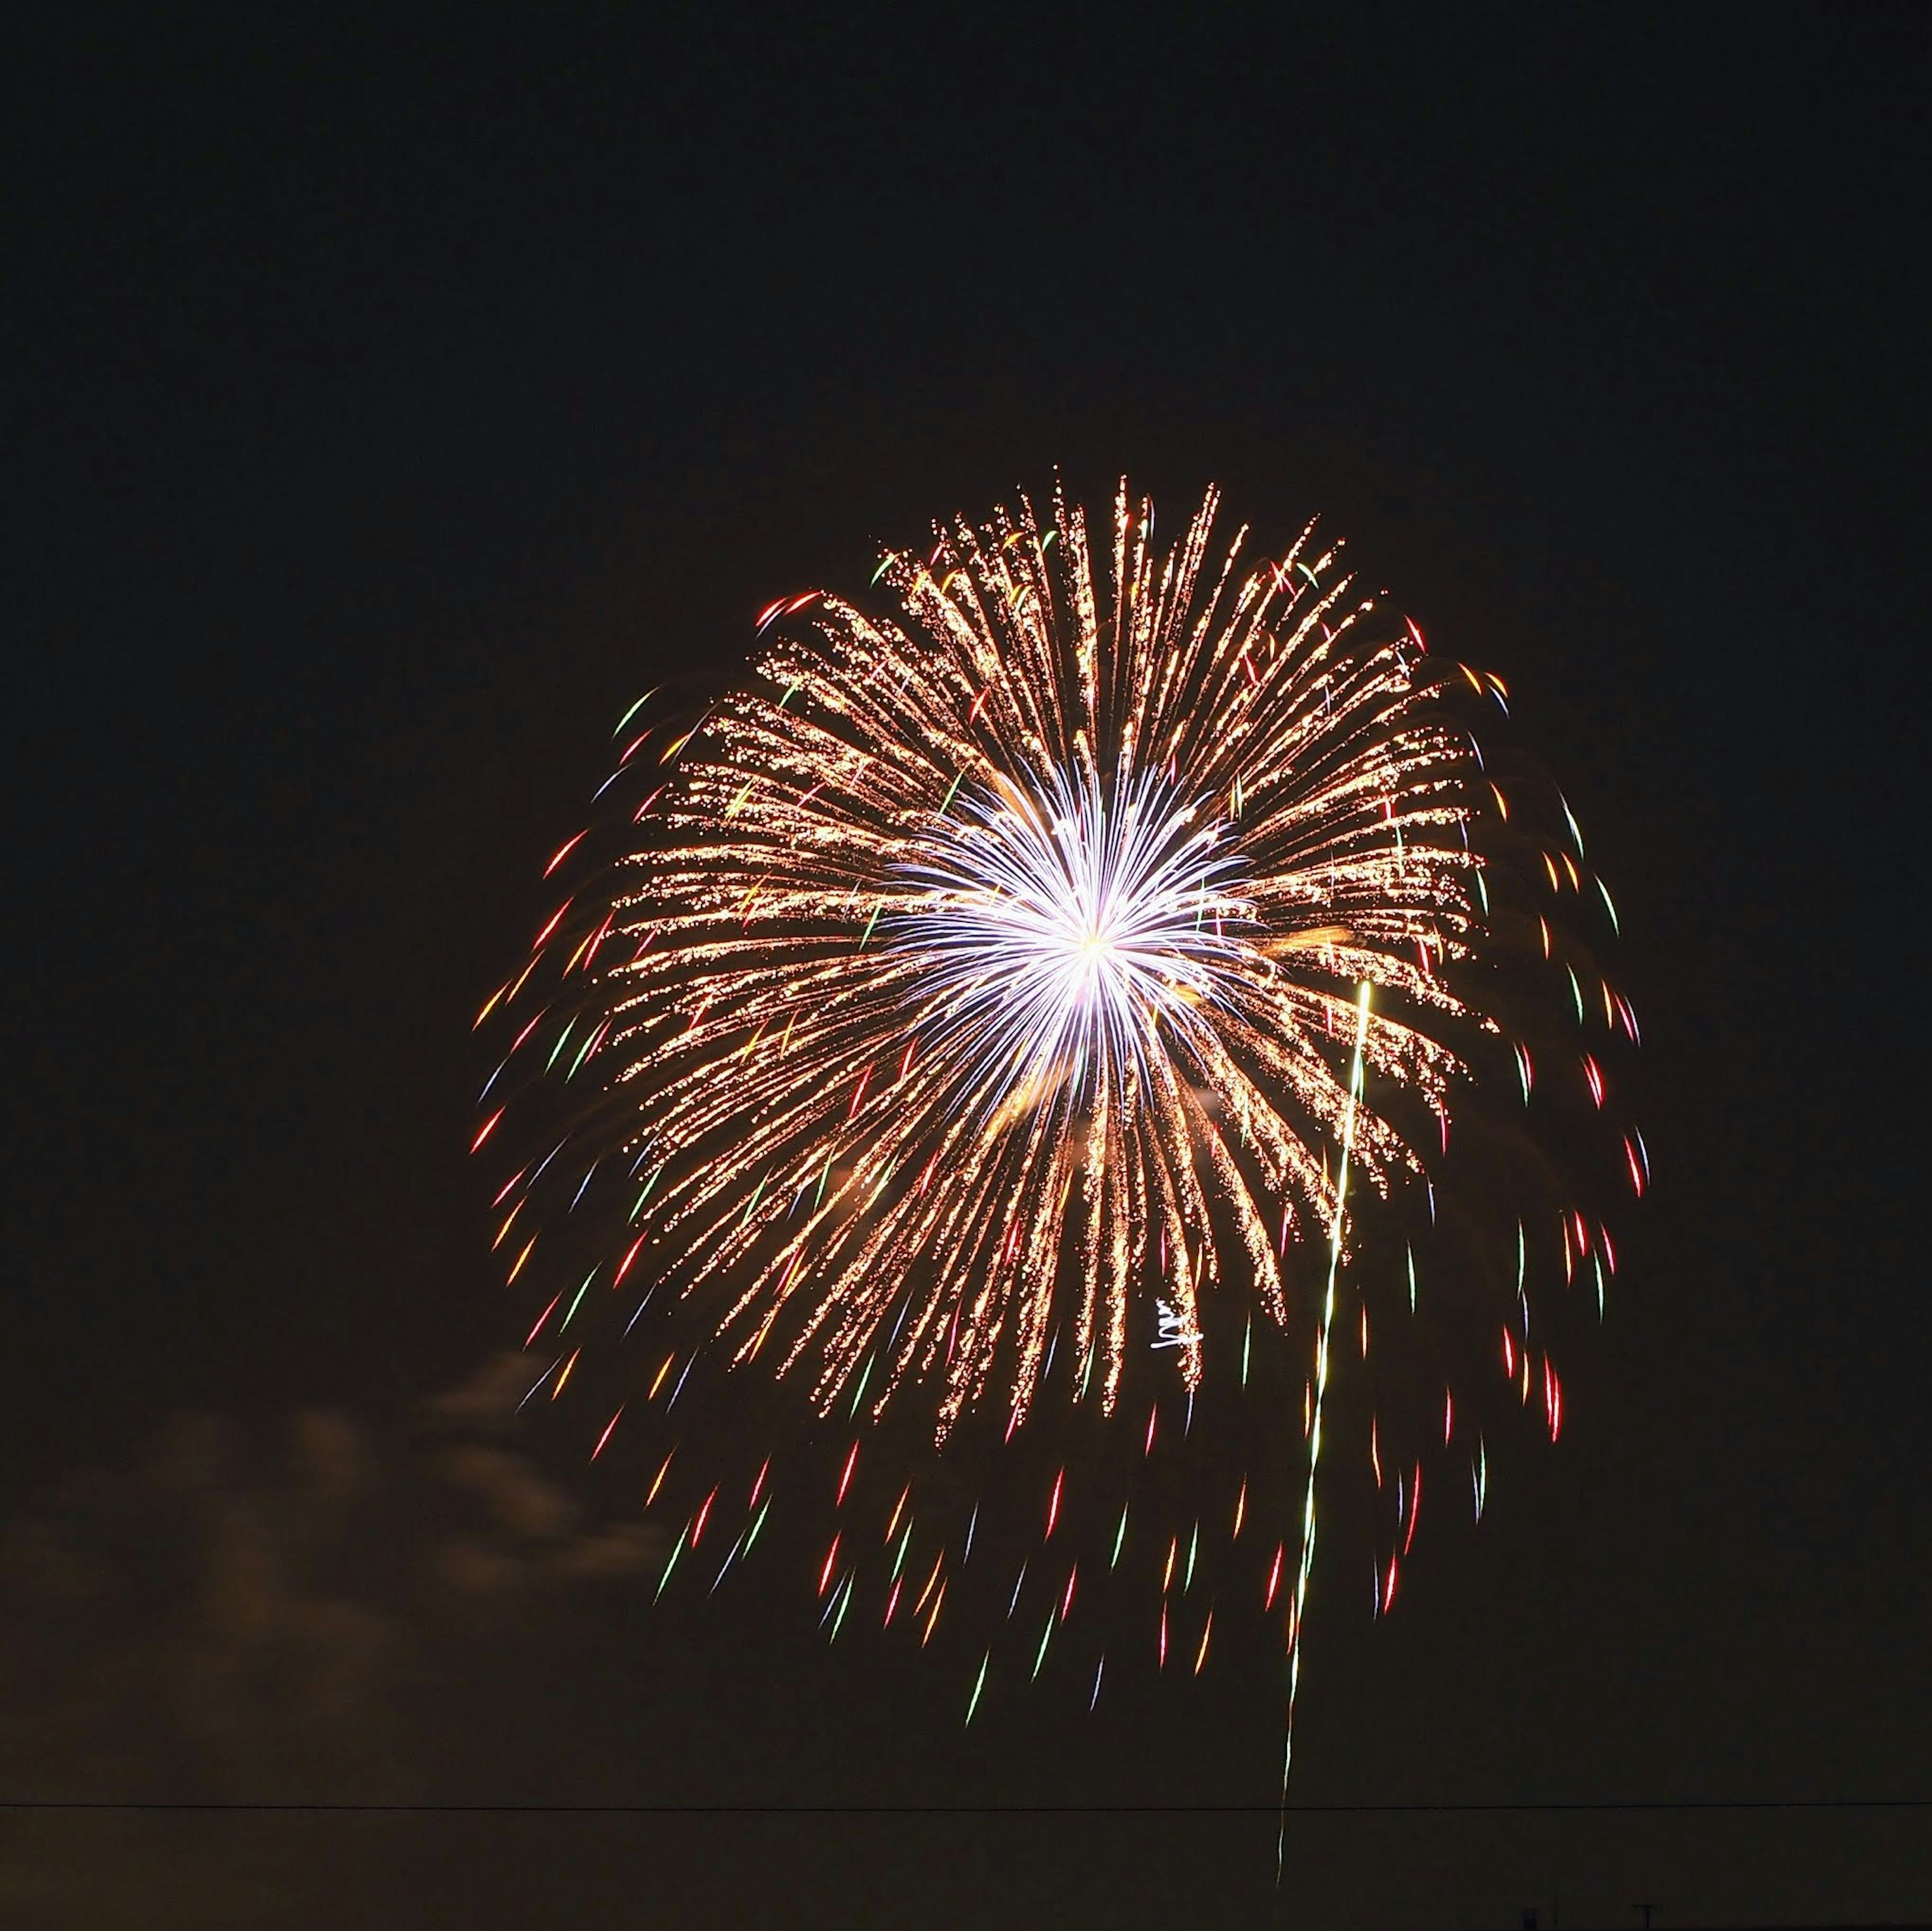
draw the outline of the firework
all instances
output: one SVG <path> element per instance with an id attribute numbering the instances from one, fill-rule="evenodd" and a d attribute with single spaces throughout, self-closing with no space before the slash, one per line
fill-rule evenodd
<path id="1" fill-rule="evenodd" d="M 728 1412 L 751 1384 L 796 1390 L 839 1472 L 828 1510 L 849 1526 L 849 1498 L 897 1498 L 883 1541 L 838 1527 L 816 1579 L 832 1638 L 860 1588 L 927 1639 L 971 1554 L 987 1465 L 934 1537 L 916 1488 L 968 1432 L 994 1443 L 1034 1421 L 1099 1432 L 1082 1532 L 1063 1525 L 1064 1465 L 1016 1582 L 982 1585 L 989 1614 L 1011 1622 L 1030 1585 L 1046 1614 L 1034 1675 L 1088 1574 L 1115 1577 L 1166 1400 L 1180 1448 L 1213 1422 L 1252 1464 L 1219 1540 L 1251 1558 L 1256 1602 L 1282 1618 L 1298 1665 L 1332 1343 L 1354 1329 L 1366 1363 L 1374 1300 L 1408 1336 L 1363 1369 L 1377 1610 L 1390 1607 L 1419 1516 L 1425 1453 L 1466 1456 L 1478 1516 L 1488 1475 L 1475 1360 L 1557 1433 L 1562 1396 L 1548 1337 L 1600 1302 L 1614 1249 L 1567 1161 L 1608 1116 L 1611 1034 L 1636 1037 L 1635 1016 L 1557 915 L 1615 919 L 1560 793 L 1486 763 L 1478 723 L 1508 704 L 1499 679 L 1429 655 L 1414 623 L 1384 619 L 1310 527 L 1286 555 L 1246 561 L 1246 532 L 1216 550 L 1212 493 L 1169 548 L 1124 486 L 1100 540 L 1065 496 L 942 528 L 929 552 L 888 552 L 877 572 L 894 614 L 816 591 L 769 607 L 746 678 L 692 716 L 657 701 L 634 708 L 604 798 L 627 805 L 601 870 L 580 832 L 548 867 L 583 880 L 544 922 L 527 963 L 484 1010 L 515 1036 L 487 1093 L 479 1147 L 497 1131 L 512 1061 L 564 1093 L 562 1126 L 496 1196 L 509 1279 L 544 1270 L 529 1346 L 551 1357 L 536 1388 L 560 1397 L 593 1330 L 632 1363 L 622 1405 L 596 1415 L 594 1459 L 640 1410 L 665 1439 L 644 1458 L 654 1504 L 679 1455 L 674 1410 L 696 1369 L 706 1413 Z M 1192 1594 L 1207 1503 L 1181 1476 L 1141 1510 L 1160 1667 L 1183 1619 L 1196 1671 L 1207 1663 L 1214 1604 Z M 741 1513 L 717 1581 L 749 1555 L 772 1503 L 769 1443 L 755 1483 L 733 1489 L 693 1456 L 687 1517 L 665 1573 Z M 1417 1247 L 1444 1255 L 1440 1311 L 1418 1308 Z M 1646 1159 L 1634 1128 L 1607 1140 L 1641 1192 Z M 891 1456 L 861 1456 L 866 1427 L 898 1429 Z M 986 1687 L 990 1647 L 979 1656 L 968 1714 Z"/>

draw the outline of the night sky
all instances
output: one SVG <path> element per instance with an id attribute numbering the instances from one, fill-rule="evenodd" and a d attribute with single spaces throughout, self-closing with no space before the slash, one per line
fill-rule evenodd
<path id="1" fill-rule="evenodd" d="M 650 1615 L 662 1543 L 562 1450 L 510 1424 L 518 1342 L 466 1147 L 488 1059 L 468 1023 L 544 911 L 535 876 L 600 776 L 610 722 L 658 677 L 722 675 L 771 598 L 816 583 L 862 590 L 878 544 L 1064 475 L 1090 502 L 1124 470 L 1174 517 L 1210 481 L 1276 546 L 1318 509 L 1440 646 L 1504 675 L 1523 741 L 1560 774 L 1624 915 L 1619 975 L 1646 1021 L 1638 1102 L 1656 1170 L 1598 1345 L 1570 1360 L 1563 1441 L 1502 1460 L 1483 1528 L 1442 1537 L 1385 1622 L 1317 1568 L 1295 1787 L 1308 1804 L 1932 1797 L 1932 1531 L 1922 1198 L 1925 862 L 1911 814 L 1926 697 L 1928 16 L 1914 7 L 1290 25 L 1274 17 L 690 15 L 476 30 L 50 13 L 8 33 L 4 349 L 8 757 L 4 1401 L 0 1399 L 0 1796 L 595 1804 L 1266 1804 L 1279 1760 L 1279 1669 L 1258 1631 L 1196 1684 L 1124 1674 L 1094 1720 L 1066 1684 L 992 1705 L 962 1735 L 960 1681 L 862 1632 L 826 1649 L 804 1596 L 748 1590 Z M 1822 1922 L 1932 1917 L 1932 1828 L 1922 1812 L 1796 1815 L 1310 1816 L 1277 1893 L 1269 1816 L 652 1817 L 10 1815 L 0 1819 L 0 1918 L 34 1924 L 621 1924 L 1516 1925 L 1526 1904 L 1578 1926 Z"/>

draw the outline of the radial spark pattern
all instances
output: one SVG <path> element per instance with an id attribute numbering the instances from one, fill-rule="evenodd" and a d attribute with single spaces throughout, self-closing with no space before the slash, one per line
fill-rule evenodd
<path id="1" fill-rule="evenodd" d="M 742 1362 L 776 1345 L 782 1372 L 810 1361 L 816 1398 L 829 1405 L 878 1353 L 875 1411 L 912 1384 L 932 1388 L 940 1432 L 991 1389 L 1021 1418 L 1037 1396 L 1050 1327 L 1065 1296 L 1071 1354 L 1105 1408 L 1118 1400 L 1150 1237 L 1174 1259 L 1166 1294 L 1187 1385 L 1202 1375 L 1199 1298 L 1223 1277 L 1222 1220 L 1239 1244 L 1244 1290 L 1285 1320 L 1279 1230 L 1328 1222 L 1356 982 L 1389 988 L 1364 1048 L 1370 1066 L 1443 1107 L 1455 1054 L 1399 1009 L 1463 1012 L 1437 968 L 1467 947 L 1474 868 L 1460 836 L 1474 766 L 1468 745 L 1412 675 L 1414 642 L 1358 643 L 1360 606 L 1325 554 L 1204 576 L 1212 499 L 1160 568 L 1150 568 L 1148 519 L 1120 511 L 1112 598 L 1096 583 L 1083 522 L 1064 507 L 1043 532 L 1025 511 L 983 533 L 962 529 L 934 562 L 895 561 L 904 626 L 821 597 L 810 643 L 772 644 L 762 661 L 770 689 L 727 697 L 684 749 L 663 846 L 640 855 L 637 889 L 618 899 L 610 939 L 638 949 L 614 976 L 606 1054 L 636 1096 L 634 1143 L 663 1175 L 648 1207 L 660 1259 L 688 1292 L 713 1277 L 733 1283 L 718 1330 Z M 1357 1159 L 1377 1186 L 1415 1157 L 1387 1120 L 1364 1111 Z"/>
<path id="2" fill-rule="evenodd" d="M 628 1351 L 625 1399 L 596 1417 L 596 1447 L 652 1429 L 647 1507 L 670 1495 L 686 1515 L 659 1588 L 728 1509 L 744 1515 L 711 1587 L 751 1555 L 781 1475 L 748 1429 L 674 1414 L 695 1370 L 700 1417 L 753 1382 L 798 1390 L 838 1471 L 817 1498 L 838 1520 L 817 1576 L 833 1636 L 869 1571 L 852 1537 L 855 1511 L 892 1501 L 875 1580 L 886 1625 L 902 1606 L 929 1640 L 953 1583 L 1007 1623 L 1040 1591 L 1036 1676 L 1086 1572 L 1118 1604 L 1144 1587 L 1164 1668 L 1173 1626 L 1204 1667 L 1219 1588 L 1286 1616 L 1292 1669 L 1313 1555 L 1316 1480 L 1335 1342 L 1348 1340 L 1379 1613 L 1414 1542 L 1427 1465 L 1455 1459 L 1480 1519 L 1490 1473 L 1482 1417 L 1498 1393 L 1558 1434 L 1562 1405 L 1552 1338 L 1601 1306 L 1615 1250 L 1585 1177 L 1613 1099 L 1607 1054 L 1636 1018 L 1557 915 L 1616 919 L 1559 792 L 1484 754 L 1476 727 L 1508 704 L 1500 679 L 1428 653 L 1414 622 L 1382 616 L 1310 531 L 1286 554 L 1248 559 L 1245 532 L 1214 546 L 1212 494 L 1168 547 L 1124 487 L 1099 537 L 1065 498 L 946 527 L 929 553 L 889 552 L 875 608 L 814 591 L 764 612 L 748 676 L 696 712 L 662 698 L 634 707 L 604 799 L 626 804 L 620 823 L 568 841 L 548 871 L 580 880 L 486 1010 L 515 1034 L 486 1092 L 479 1148 L 497 1133 L 513 1061 L 562 1101 L 565 1133 L 496 1195 L 508 1276 L 544 1300 L 526 1344 L 548 1359 L 531 1393 L 561 1397 L 592 1335 Z M 1063 1465 L 1025 1534 L 1054 1538 L 1053 1562 L 988 1543 L 978 1502 L 904 1449 L 861 1468 L 858 1430 L 902 1417 L 943 1446 L 969 1426 L 996 1438 L 1046 1413 Z M 1616 1158 L 1631 1191 L 1648 1178 L 1641 1138 L 1625 1129 Z M 1418 1306 L 1418 1250 L 1441 1282 Z M 1083 1483 L 1086 1527 L 1062 1522 Z"/>

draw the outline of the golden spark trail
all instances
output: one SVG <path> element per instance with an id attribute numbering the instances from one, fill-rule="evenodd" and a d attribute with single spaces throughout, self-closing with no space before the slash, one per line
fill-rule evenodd
<path id="1" fill-rule="evenodd" d="M 816 645 L 771 633 L 759 666 L 774 691 L 729 694 L 675 742 L 680 760 L 638 887 L 620 889 L 596 935 L 619 956 L 574 1069 L 602 1058 L 635 1107 L 629 1145 L 661 1148 L 662 1184 L 636 1218 L 684 1298 L 716 1298 L 715 1339 L 746 1362 L 779 1332 L 778 1373 L 811 1366 L 812 1399 L 827 1414 L 878 1359 L 865 1396 L 874 1417 L 917 1385 L 944 1439 L 1000 1376 L 1016 1424 L 1040 1396 L 1061 1256 L 1079 1257 L 1081 1359 L 1100 1341 L 1102 1412 L 1118 1401 L 1150 1216 L 1178 1262 L 1171 1291 L 1186 1333 L 1225 1272 L 1212 1200 L 1226 1201 L 1264 1309 L 1279 1325 L 1288 1308 L 1269 1227 L 1322 1214 L 1330 1189 L 1310 1141 L 1357 1103 L 1321 1042 L 1342 1006 L 1334 977 L 1369 977 L 1401 997 L 1408 1014 L 1378 1022 L 1364 1051 L 1440 1115 L 1462 1060 L 1419 1021 L 1466 1010 L 1427 962 L 1461 956 L 1475 934 L 1465 820 L 1479 807 L 1472 768 L 1406 640 L 1361 646 L 1334 552 L 1258 568 L 1236 587 L 1232 554 L 1202 607 L 1198 583 L 1216 503 L 1211 494 L 1164 564 L 1147 550 L 1148 517 L 1118 505 L 1118 613 L 1110 631 L 1094 601 L 1084 516 L 1061 499 L 1044 530 L 1032 511 L 945 532 L 935 563 L 888 560 L 911 628 L 873 619 L 827 593 L 811 601 Z M 1364 1120 L 1357 1150 L 1381 1186 L 1419 1160 L 1391 1124 Z M 1198 1339 L 1177 1357 L 1190 1390 L 1204 1372 Z M 910 1311 L 880 1357 L 889 1314 Z"/>

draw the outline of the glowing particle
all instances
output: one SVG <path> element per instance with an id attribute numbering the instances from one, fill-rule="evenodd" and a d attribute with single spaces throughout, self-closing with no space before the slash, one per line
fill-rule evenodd
<path id="1" fill-rule="evenodd" d="M 621 1403 L 600 1436 L 590 1459 L 593 1462 L 600 1456 L 614 1430 L 622 1411 Z"/>
<path id="2" fill-rule="evenodd" d="M 969 1726 L 977 1707 L 984 1685 L 990 1659 L 990 1648 L 984 1656 L 970 1698 L 964 1721 Z"/>
<path id="3" fill-rule="evenodd" d="M 685 1546 L 687 1531 L 681 1531 L 660 1578 L 653 1600 L 661 1598 Z"/>

